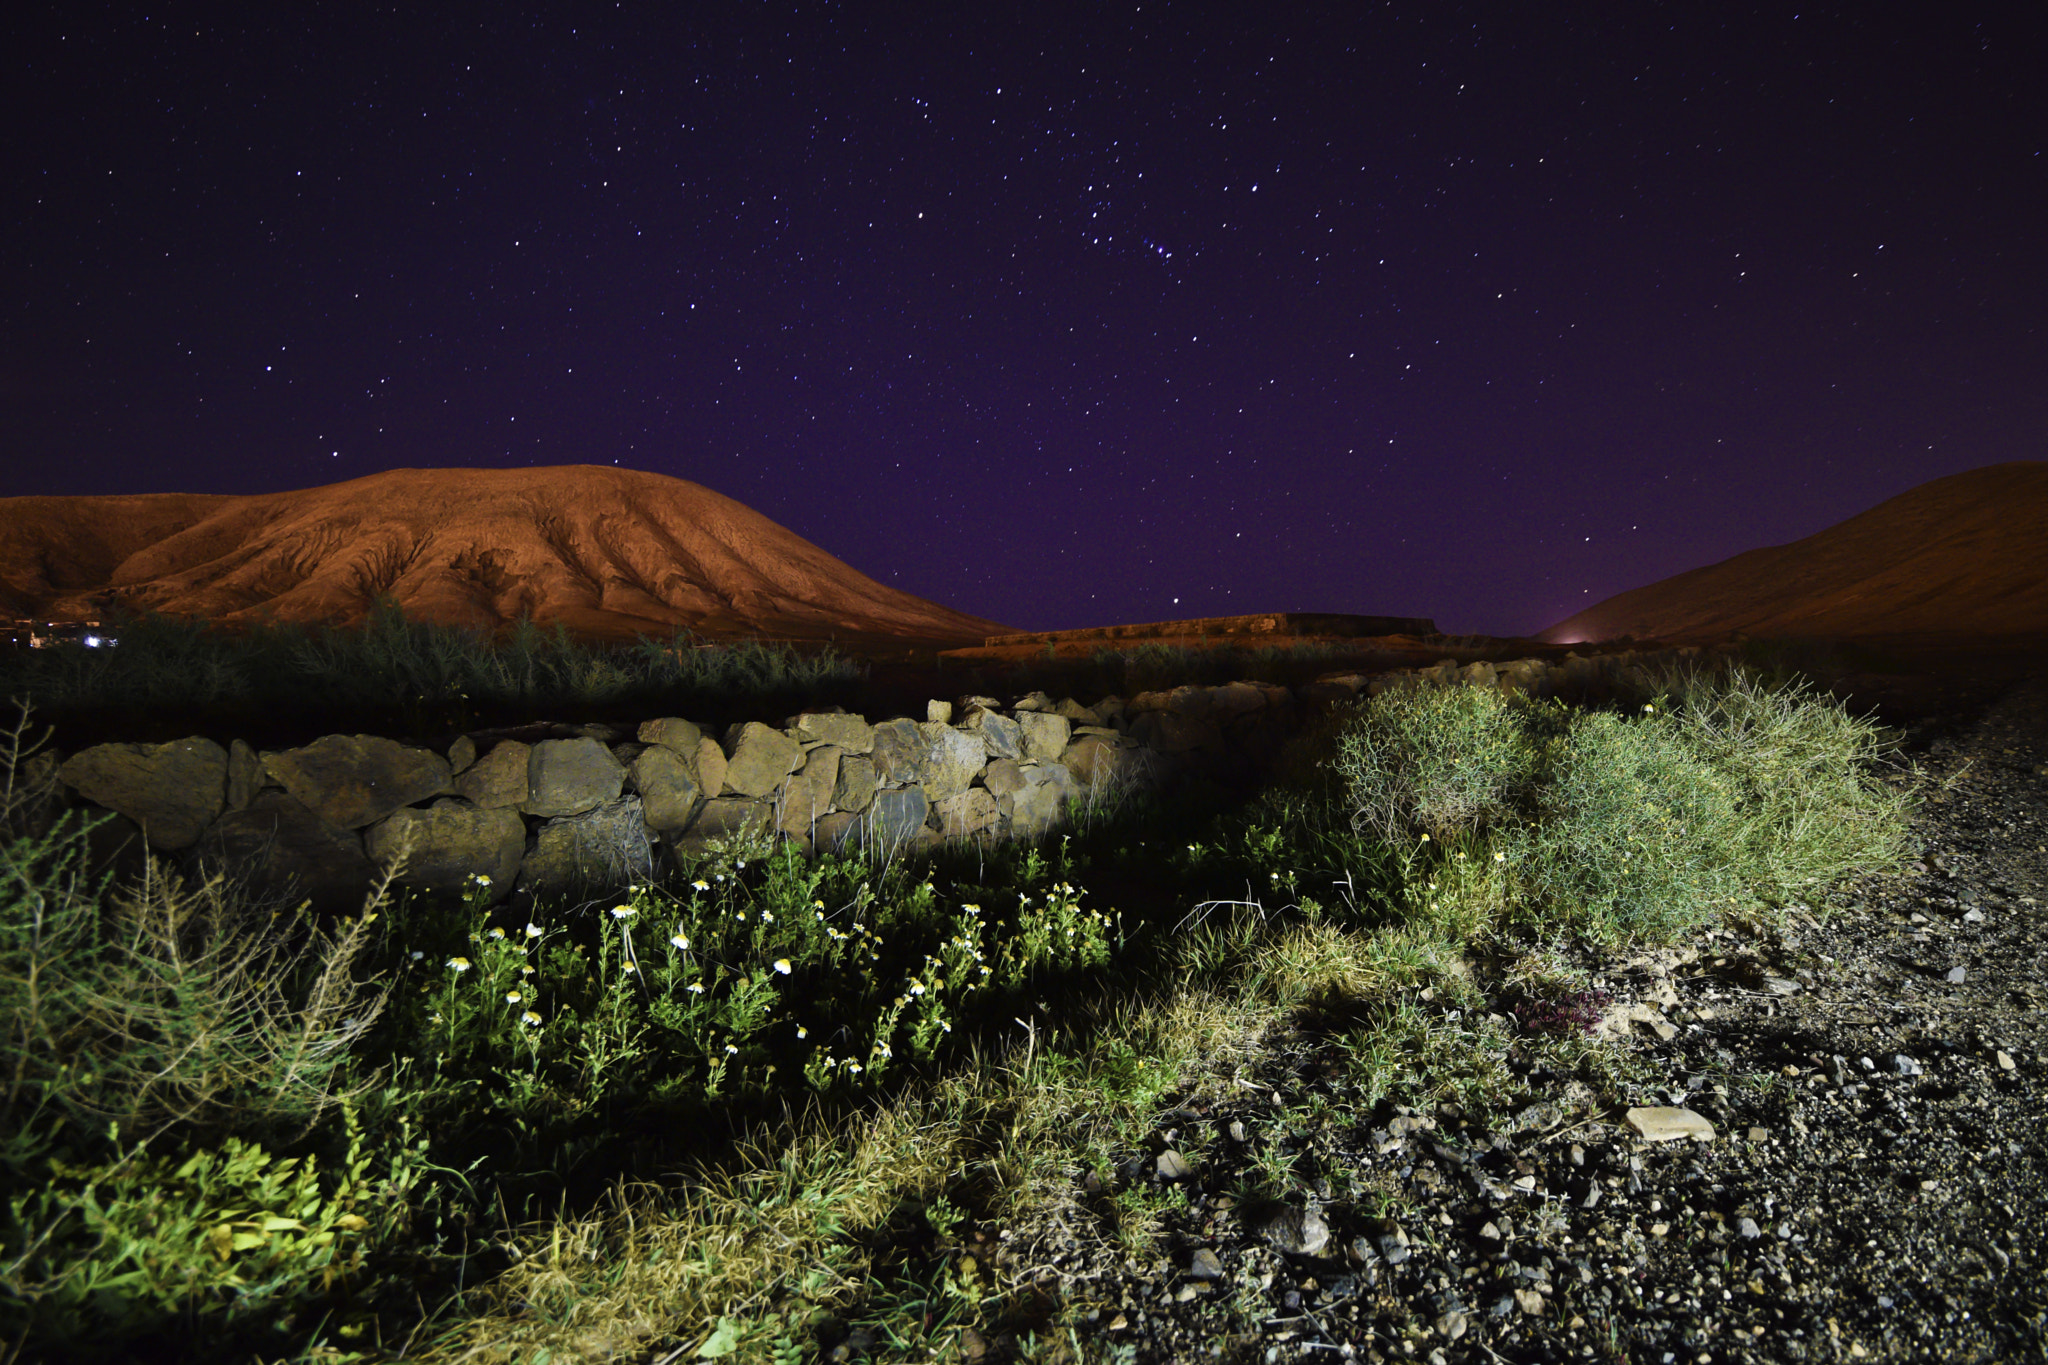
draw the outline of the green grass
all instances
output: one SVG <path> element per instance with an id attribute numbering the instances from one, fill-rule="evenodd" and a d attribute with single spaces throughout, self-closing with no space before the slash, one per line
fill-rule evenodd
<path id="1" fill-rule="evenodd" d="M 1234 808 L 1197 808 L 1126 794 L 1043 846 L 951 849 L 922 864 L 798 856 L 759 842 L 715 850 L 677 880 L 513 918 L 479 888 L 459 904 L 379 894 L 355 918 L 332 924 L 158 870 L 137 886 L 109 886 L 87 868 L 83 827 L 45 821 L 25 719 L 10 748 L 0 863 L 0 1000 L 6 1104 L 0 1115 L 0 1337 L 43 1359 L 119 1359 L 176 1339 L 206 1358 L 558 1362 L 624 1356 L 793 1361 L 856 1329 L 887 1359 L 957 1352 L 962 1327 L 1012 1336 L 1034 1358 L 1072 1359 L 1071 1307 L 1001 1282 L 976 1249 L 978 1233 L 1064 1220 L 1138 1256 L 1177 1214 L 1171 1200 L 1079 1181 L 1143 1149 L 1167 1108 L 1240 1098 L 1276 1030 L 1320 1040 L 1362 1105 L 1456 1103 L 1478 1120 L 1512 1121 L 1520 1068 L 1569 1079 L 1580 1108 L 1631 1103 L 1645 1084 L 1626 1048 L 1587 1037 L 1589 958 L 1812 899 L 1814 884 L 1887 862 L 1900 846 L 1907 797 L 1882 779 L 1883 737 L 1821 697 L 1736 676 L 1687 679 L 1643 710 L 1589 713 L 1462 688 L 1387 693 L 1303 737 L 1286 782 Z M 1261 1189 L 1284 1194 L 1298 1148 L 1344 1117 L 1310 1108 L 1284 1115 L 1287 1142 L 1262 1149 Z"/>

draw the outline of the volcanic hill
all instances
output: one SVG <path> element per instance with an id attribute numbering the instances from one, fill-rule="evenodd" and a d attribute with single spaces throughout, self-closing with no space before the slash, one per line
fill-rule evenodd
<path id="1" fill-rule="evenodd" d="M 232 623 L 285 622 L 357 623 L 379 597 L 390 597 L 412 618 L 494 630 L 524 616 L 590 640 L 620 640 L 686 628 L 710 638 L 757 636 L 873 644 L 974 642 L 1008 628 L 882 585 L 748 507 L 692 482 L 600 465 L 524 469 L 395 470 L 302 491 L 247 496 L 163 495 L 0 498 L 0 612 L 53 622 L 101 619 L 110 606 Z"/>
<path id="2" fill-rule="evenodd" d="M 1889 639 L 2048 640 L 2048 461 L 2001 463 L 1930 481 L 1826 530 L 1786 545 L 1757 549 L 1605 599 L 1542 632 L 1537 638 L 1558 644 L 1630 636 L 1676 642 L 1715 642 L 1737 637 L 1828 640 Z"/>

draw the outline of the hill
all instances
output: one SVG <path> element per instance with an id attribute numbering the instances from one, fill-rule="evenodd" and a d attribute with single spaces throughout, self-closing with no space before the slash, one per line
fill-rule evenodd
<path id="1" fill-rule="evenodd" d="M 0 499 L 0 610 L 50 621 L 99 619 L 111 605 L 237 624 L 266 620 L 353 624 L 383 595 L 394 599 L 410 616 L 435 623 L 496 629 L 525 615 L 588 639 L 622 639 L 686 628 L 707 636 L 958 643 L 1008 629 L 881 584 L 746 506 L 694 483 L 600 465 L 526 469 L 395 470 L 307 490 L 250 496 L 158 495 Z"/>
<path id="2" fill-rule="evenodd" d="M 2048 461 L 2008 462 L 1930 481 L 1826 530 L 1786 545 L 1758 549 L 1611 597 L 1540 632 L 1539 640 L 1562 643 L 1622 637 L 1688 642 L 1718 641 L 1734 637 L 1836 639 L 1923 637 L 1988 639 L 2048 635 Z"/>

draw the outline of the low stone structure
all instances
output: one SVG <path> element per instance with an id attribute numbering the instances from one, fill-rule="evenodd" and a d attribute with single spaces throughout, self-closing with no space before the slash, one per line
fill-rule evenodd
<path id="1" fill-rule="evenodd" d="M 397 882 L 435 893 L 465 893 L 481 875 L 492 900 L 520 891 L 561 896 L 688 872 L 714 844 L 746 833 L 782 838 L 809 852 L 860 850 L 884 857 L 926 851 L 948 840 L 1035 838 L 1057 830 L 1081 801 L 1195 777 L 1222 782 L 1255 782 L 1313 714 L 1394 686 L 1466 684 L 1537 693 L 1600 689 L 1651 667 L 1689 661 L 1698 650 L 1462 664 L 1447 659 L 1427 669 L 1379 675 L 1332 675 L 1296 690 L 1257 681 L 1177 688 L 1084 704 L 1035 692 L 1006 706 L 987 696 L 931 701 L 924 721 L 808 711 L 777 725 L 746 721 L 715 735 L 683 717 L 650 718 L 628 737 L 606 726 L 537 726 L 457 737 L 446 756 L 377 736 L 327 736 L 295 749 L 263 753 L 198 737 L 158 745 L 101 744 L 62 759 L 55 773 L 69 801 L 126 816 L 158 854 L 235 870 L 264 891 L 340 912 L 359 906 L 378 869 L 398 863 Z"/>

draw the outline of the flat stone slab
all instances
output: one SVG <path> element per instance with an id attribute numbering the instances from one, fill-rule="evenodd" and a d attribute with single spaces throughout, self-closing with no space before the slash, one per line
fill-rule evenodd
<path id="1" fill-rule="evenodd" d="M 1645 1141 L 1664 1142 L 1690 1138 L 1713 1141 L 1717 1134 L 1708 1119 L 1689 1109 L 1680 1107 L 1654 1106 L 1629 1109 L 1624 1116 L 1627 1123 Z"/>

